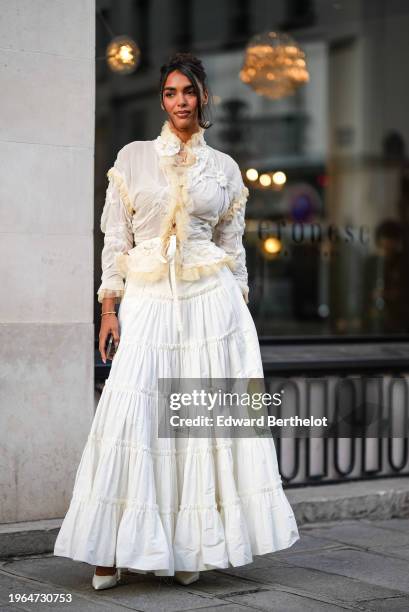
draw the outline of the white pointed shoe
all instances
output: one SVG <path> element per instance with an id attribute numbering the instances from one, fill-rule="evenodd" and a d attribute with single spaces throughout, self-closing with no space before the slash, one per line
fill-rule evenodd
<path id="1" fill-rule="evenodd" d="M 121 571 L 118 567 L 115 573 L 116 574 L 103 576 L 98 575 L 94 572 L 92 580 L 92 585 L 95 590 L 100 590 L 104 589 L 111 588 L 117 585 L 120 580 L 121 576 Z"/>
<path id="2" fill-rule="evenodd" d="M 200 572 L 178 571 L 176 572 L 175 573 L 175 580 L 179 583 L 183 585 L 189 585 L 195 582 L 199 579 L 200 575 Z"/>

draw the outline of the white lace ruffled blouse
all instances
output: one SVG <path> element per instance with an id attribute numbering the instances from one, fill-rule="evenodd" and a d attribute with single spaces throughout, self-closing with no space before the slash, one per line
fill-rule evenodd
<path id="1" fill-rule="evenodd" d="M 117 304 L 124 296 L 125 280 L 136 278 L 150 283 L 167 275 L 170 267 L 174 277 L 186 280 L 194 280 L 213 273 L 226 263 L 230 267 L 245 299 L 248 304 L 248 279 L 245 250 L 242 241 L 245 225 L 245 207 L 249 192 L 243 181 L 239 166 L 230 156 L 207 145 L 202 127 L 186 143 L 182 142 L 165 121 L 160 135 L 154 140 L 131 142 L 121 149 L 113 166 L 107 173 L 109 181 L 100 226 L 105 235 L 102 253 L 102 281 L 97 293 L 100 304 L 105 297 L 114 297 Z"/>

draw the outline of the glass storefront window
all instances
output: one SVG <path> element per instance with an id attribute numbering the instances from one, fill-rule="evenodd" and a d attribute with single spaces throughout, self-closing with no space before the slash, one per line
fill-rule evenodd
<path id="1" fill-rule="evenodd" d="M 163 10 L 178 9 L 178 26 L 159 11 L 157 2 L 146 4 L 143 16 L 147 26 L 143 32 L 112 12 L 116 30 L 134 35 L 144 52 L 146 70 L 120 82 L 111 78 L 116 94 L 111 123 L 116 131 L 113 149 L 132 140 L 156 137 L 162 121 L 156 91 L 160 65 L 173 50 L 189 50 L 201 57 L 207 70 L 214 103 L 214 124 L 206 134 L 207 143 L 232 155 L 239 164 L 250 192 L 245 239 L 250 285 L 250 307 L 260 336 L 403 336 L 409 334 L 409 170 L 407 153 L 409 86 L 404 69 L 409 52 L 409 4 L 393 0 L 319 0 L 308 2 L 259 2 L 193 3 L 189 11 L 184 10 L 185 3 L 170 1 Z M 290 96 L 275 100 L 257 94 L 239 79 L 247 40 L 268 28 L 290 34 L 305 53 L 310 80 Z M 180 26 L 190 33 L 182 36 Z"/>
<path id="2" fill-rule="evenodd" d="M 215 126 L 208 132 L 215 147 L 227 150 L 239 161 L 250 195 L 247 211 L 246 247 L 251 289 L 251 309 L 260 335 L 301 336 L 388 335 L 409 333 L 409 178 L 406 150 L 409 127 L 405 107 L 409 99 L 409 89 L 400 66 L 409 50 L 409 40 L 403 22 L 409 27 L 409 10 L 396 14 L 385 5 L 382 16 L 370 14 L 365 20 L 365 3 L 360 3 L 362 11 L 354 14 L 354 23 L 342 23 L 342 11 L 338 11 L 340 23 L 331 22 L 324 11 L 321 35 L 296 39 L 306 54 L 310 80 L 293 95 L 273 101 L 254 93 L 237 78 L 243 58 L 243 50 L 210 54 L 204 57 L 217 104 Z M 320 3 L 316 3 L 315 28 L 320 25 Z"/>

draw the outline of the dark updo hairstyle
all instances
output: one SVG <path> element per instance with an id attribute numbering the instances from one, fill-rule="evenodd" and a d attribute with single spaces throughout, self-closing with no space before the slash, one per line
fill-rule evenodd
<path id="1" fill-rule="evenodd" d="M 163 103 L 163 92 L 167 77 L 172 72 L 176 70 L 187 76 L 193 86 L 198 102 L 198 122 L 200 126 L 205 129 L 211 127 L 212 123 L 209 118 L 211 115 L 211 109 L 209 108 L 211 97 L 207 81 L 207 76 L 202 63 L 202 61 L 189 52 L 178 52 L 171 56 L 166 64 L 162 65 L 160 70 L 161 74 L 160 81 L 160 95 L 161 103 Z M 201 84 L 203 91 L 208 91 L 208 103 L 204 106 L 199 83 Z"/>

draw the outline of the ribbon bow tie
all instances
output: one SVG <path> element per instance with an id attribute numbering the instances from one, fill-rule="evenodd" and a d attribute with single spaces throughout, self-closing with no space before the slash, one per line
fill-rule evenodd
<path id="1" fill-rule="evenodd" d="M 183 329 L 180 310 L 180 306 L 178 297 L 176 276 L 175 261 L 175 257 L 177 245 L 176 235 L 171 233 L 170 237 L 166 252 L 166 257 L 159 253 L 159 259 L 164 263 L 169 263 L 170 267 L 170 279 L 173 299 L 176 324 L 179 333 L 182 333 Z"/>

